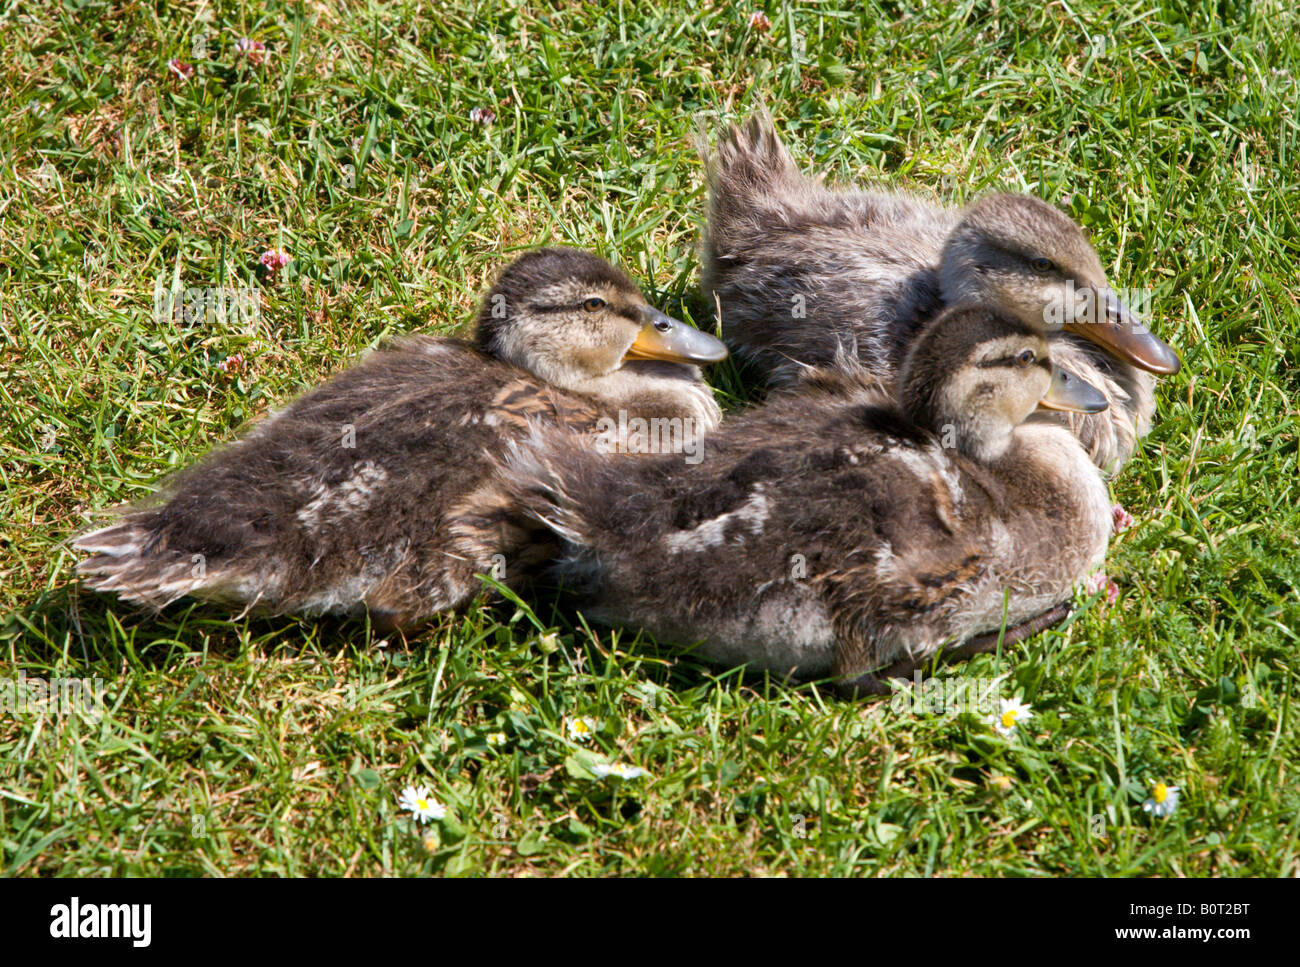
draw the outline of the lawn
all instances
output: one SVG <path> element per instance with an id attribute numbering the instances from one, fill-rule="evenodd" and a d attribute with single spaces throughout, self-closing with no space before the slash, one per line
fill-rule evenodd
<path id="1" fill-rule="evenodd" d="M 1300 18 L 1290 0 L 1129 4 L 1024 0 L 768 4 L 657 2 L 578 6 L 510 3 L 67 2 L 8 5 L 0 16 L 0 444 L 0 687 L 34 679 L 103 679 L 103 714 L 30 707 L 0 712 L 0 870 L 9 875 L 305 875 L 530 874 L 1300 876 L 1300 737 L 1297 405 L 1300 340 Z M 1029 192 L 1063 207 L 1088 229 L 1115 285 L 1149 291 L 1152 326 L 1184 356 L 1183 372 L 1160 383 L 1158 424 L 1112 487 L 1136 523 L 1115 541 L 1107 568 L 1120 595 L 1085 595 L 1068 625 L 963 665 L 940 667 L 922 701 L 841 702 L 823 685 L 794 685 L 704 664 L 638 637 L 590 626 L 559 599 L 541 596 L 449 616 L 405 641 L 354 622 L 246 618 L 179 604 L 158 618 L 76 587 L 69 537 L 385 338 L 407 331 L 454 333 L 512 252 L 551 242 L 591 248 L 625 265 L 659 306 L 711 328 L 695 255 L 704 199 L 694 135 L 767 104 L 800 163 L 841 181 L 878 182 L 959 204 L 993 188 Z M 256 313 L 166 311 L 171 294 L 252 289 Z M 1034 717 L 1004 738 L 966 696 L 987 692 L 1028 702 Z M 421 827 L 397 803 L 406 786 L 427 785 L 448 813 Z M 742 406 L 757 388 L 730 362 L 709 373 L 726 408 Z M 1143 809 L 1156 781 L 1179 787 L 1177 809 L 1162 818 Z M 606 761 L 644 768 L 639 779 L 596 778 Z M 258 263 L 274 247 L 293 259 L 279 272 Z"/>

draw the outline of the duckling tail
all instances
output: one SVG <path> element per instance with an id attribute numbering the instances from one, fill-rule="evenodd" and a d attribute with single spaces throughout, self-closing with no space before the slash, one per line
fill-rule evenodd
<path id="1" fill-rule="evenodd" d="M 116 593 L 120 598 L 158 610 L 187 595 L 211 600 L 240 600 L 238 588 L 247 582 L 227 568 L 208 561 L 204 555 L 156 548 L 157 536 L 148 525 L 146 515 L 134 514 L 121 521 L 73 540 L 74 547 L 91 555 L 77 564 L 76 571 L 87 586 L 94 590 Z"/>
<path id="2" fill-rule="evenodd" d="M 518 506 L 572 547 L 586 546 L 593 536 L 584 509 L 584 497 L 597 488 L 594 478 L 599 475 L 598 457 L 566 435 L 538 431 L 525 438 L 511 443 L 501 475 Z"/>
<path id="3" fill-rule="evenodd" d="M 474 548 L 493 543 L 506 552 L 508 570 L 511 558 L 518 559 L 548 543 L 551 557 L 568 582 L 580 583 L 611 533 L 611 522 L 619 513 L 617 494 L 626 489 L 617 487 L 608 479 L 610 460 L 579 436 L 552 428 L 536 427 L 529 436 L 510 442 L 507 452 L 496 460 L 490 498 L 481 492 L 471 503 L 474 509 L 457 515 L 450 526 L 461 547 Z M 499 536 L 509 530 L 518 535 L 531 533 L 528 547 L 506 546 Z M 511 518 L 511 528 L 501 527 L 501 510 Z M 546 533 L 539 539 L 538 526 Z"/>
<path id="4" fill-rule="evenodd" d="M 755 215 L 755 210 L 780 205 L 804 186 L 805 181 L 788 150 L 778 136 L 771 117 L 764 108 L 742 125 L 733 125 L 720 137 L 716 151 L 711 157 L 702 137 L 698 146 L 706 163 L 710 193 L 709 231 L 715 246 L 727 251 L 733 233 L 744 233 Z"/>

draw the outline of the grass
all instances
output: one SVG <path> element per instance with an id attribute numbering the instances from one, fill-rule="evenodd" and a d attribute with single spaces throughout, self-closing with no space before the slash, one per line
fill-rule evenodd
<path id="1" fill-rule="evenodd" d="M 0 501 L 0 678 L 103 678 L 108 692 L 102 719 L 35 711 L 0 716 L 0 869 L 9 875 L 772 874 L 1296 876 L 1300 871 L 1297 495 L 1300 213 L 1300 19 L 1289 2 L 966 2 L 755 5 L 661 2 L 551 9 L 543 5 L 410 2 L 300 5 L 239 0 L 173 4 L 72 0 L 60 5 L 9 5 L 0 16 L 0 327 Z M 995 187 L 1032 192 L 1065 207 L 1090 230 L 1116 285 L 1150 287 L 1156 329 L 1183 353 L 1184 372 L 1160 385 L 1158 425 L 1112 489 L 1138 520 L 1110 554 L 1119 602 L 1086 601 L 1068 627 L 938 674 L 942 682 L 973 683 L 1000 675 L 999 695 L 1022 694 L 1037 714 L 1015 740 L 998 739 L 981 718 L 839 702 L 825 692 L 704 665 L 535 599 L 447 617 L 413 639 L 379 641 L 363 623 L 249 620 L 180 605 L 157 620 L 76 588 L 67 541 L 100 509 L 148 493 L 157 481 L 393 332 L 457 330 L 491 276 L 516 249 L 557 241 L 595 249 L 625 264 L 661 304 L 708 324 L 694 253 L 703 200 L 693 132 L 767 103 L 802 163 L 838 178 L 875 181 L 959 202 Z M 154 287 L 257 286 L 263 308 L 255 325 L 153 320 Z M 395 805 L 399 790 L 426 783 L 450 810 L 423 838 Z M 1155 779 L 1181 787 L 1179 810 L 1161 821 L 1141 809 Z M 625 782 L 589 778 L 594 753 L 646 768 L 650 776 Z M 295 258 L 279 278 L 258 274 L 258 254 L 277 245 Z M 747 398 L 743 372 L 714 373 L 730 406 Z M 565 730 L 575 715 L 598 720 L 597 736 L 578 744 Z M 270 49 L 260 67 L 233 50 L 245 34 Z M 169 58 L 197 64 L 193 81 L 170 75 Z M 496 111 L 489 127 L 469 121 L 475 106 Z M 768 33 L 748 25 L 758 9 L 771 19 Z"/>

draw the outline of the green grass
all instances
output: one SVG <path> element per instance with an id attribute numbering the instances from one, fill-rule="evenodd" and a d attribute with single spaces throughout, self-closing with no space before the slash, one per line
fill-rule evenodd
<path id="1" fill-rule="evenodd" d="M 0 677 L 103 677 L 109 692 L 103 720 L 33 713 L 0 715 L 0 870 L 12 875 L 454 874 L 1297 875 L 1300 810 L 1297 650 L 1300 510 L 1297 463 L 1300 23 L 1291 3 L 893 2 L 780 4 L 614 3 L 606 9 L 458 3 L 289 4 L 224 0 L 214 5 L 70 2 L 11 5 L 0 18 L 0 397 L 1 401 Z M 802 163 L 844 179 L 876 180 L 958 202 L 995 187 L 1033 192 L 1064 206 L 1089 228 L 1116 285 L 1151 287 L 1155 327 L 1184 354 L 1185 370 L 1159 388 L 1159 424 L 1113 488 L 1138 521 L 1110 554 L 1120 602 L 1087 604 L 1068 627 L 938 674 L 959 682 L 1004 675 L 1000 695 L 1022 694 L 1037 712 L 1017 740 L 998 739 L 977 715 L 920 715 L 716 668 L 586 624 L 549 600 L 481 609 L 380 648 L 364 624 L 251 620 L 178 606 L 157 620 L 75 587 L 67 541 L 96 511 L 131 498 L 390 333 L 455 331 L 492 275 L 517 248 L 562 241 L 617 257 L 663 305 L 708 324 L 694 253 L 704 196 L 691 134 L 766 102 Z M 152 295 L 156 281 L 260 288 L 258 324 L 154 322 Z M 450 810 L 426 845 L 395 802 L 406 784 L 427 783 Z M 588 779 L 591 750 L 647 769 L 649 777 L 621 783 Z M 1182 787 L 1179 810 L 1160 821 L 1140 808 L 1156 778 Z M 280 280 L 258 277 L 258 254 L 276 244 L 295 258 Z M 267 43 L 265 66 L 242 64 L 232 45 L 245 34 Z M 593 716 L 602 728 L 586 745 L 566 738 L 573 716 Z M 734 367 L 713 375 L 734 402 L 747 394 Z M 171 57 L 200 62 L 190 83 L 168 75 Z M 248 371 L 228 375 L 215 364 L 240 353 Z M 489 128 L 469 122 L 478 105 L 497 112 Z M 773 23 L 765 35 L 747 26 L 759 8 Z"/>

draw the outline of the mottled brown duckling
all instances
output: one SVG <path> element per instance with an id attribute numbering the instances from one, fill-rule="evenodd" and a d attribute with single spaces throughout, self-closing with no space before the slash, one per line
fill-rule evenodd
<path id="1" fill-rule="evenodd" d="M 881 192 L 833 190 L 801 174 L 765 112 L 725 133 L 708 165 L 710 207 L 703 247 L 703 282 L 718 304 L 724 340 L 776 385 L 796 380 L 802 365 L 829 365 L 842 350 L 856 356 L 871 373 L 891 382 L 918 330 L 944 306 L 979 302 L 1049 334 L 1054 362 L 1104 391 L 1110 404 L 1105 414 L 1063 416 L 1099 466 L 1118 469 L 1150 428 L 1154 410 L 1152 373 L 1174 373 L 1181 365 L 1175 352 L 1140 325 L 1110 287 L 1097 255 L 1078 225 L 1051 205 L 1023 194 L 988 195 L 963 210 L 945 209 L 913 196 Z"/>
<path id="2" fill-rule="evenodd" d="M 703 462 L 693 466 L 671 456 L 613 463 L 594 456 L 572 441 L 542 432 L 513 447 L 500 479 L 509 500 L 552 529 L 566 545 L 554 568 L 563 587 L 577 590 L 589 616 L 607 624 L 645 629 L 661 641 L 693 647 L 707 660 L 807 678 L 833 677 L 850 693 L 881 691 L 881 675 L 904 675 L 945 648 L 968 652 L 996 640 L 1004 615 L 1013 630 L 1036 631 L 1045 615 L 1062 618 L 1073 587 L 1103 560 L 1113 523 L 1106 485 L 1076 438 L 1061 425 L 1027 420 L 1041 401 L 1073 411 L 1098 412 L 1106 405 L 1100 392 L 1050 365 L 1048 340 L 1017 320 L 972 307 L 947 310 L 912 341 L 895 394 L 853 364 L 812 371 L 798 389 L 775 393 L 767 403 L 728 421 L 705 441 Z"/>
<path id="3" fill-rule="evenodd" d="M 726 358 L 723 343 L 653 309 L 626 275 L 595 255 L 558 247 L 530 252 L 509 265 L 481 305 L 475 341 L 412 336 L 382 348 L 262 422 L 247 436 L 181 473 L 154 502 L 122 511 L 118 522 L 77 539 L 75 546 L 92 554 L 77 569 L 90 587 L 158 608 L 186 596 L 275 613 L 369 613 L 383 625 L 402 626 L 466 602 L 484 587 L 476 575 L 488 570 L 509 581 L 546 549 L 512 548 L 509 563 L 485 546 L 483 557 L 469 560 L 453 548 L 445 523 L 450 510 L 481 484 L 492 466 L 490 457 L 536 421 L 585 432 L 620 414 L 690 420 L 698 433 L 717 426 L 721 413 L 696 365 Z"/>

